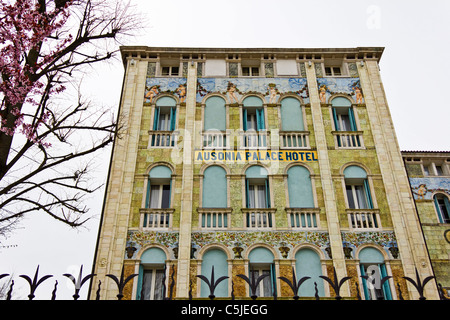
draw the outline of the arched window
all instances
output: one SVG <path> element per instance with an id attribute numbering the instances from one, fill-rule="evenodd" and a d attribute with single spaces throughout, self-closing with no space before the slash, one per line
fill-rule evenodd
<path id="1" fill-rule="evenodd" d="M 265 248 L 259 247 L 252 250 L 249 254 L 249 271 L 250 279 L 254 276 L 256 280 L 259 276 L 268 275 L 260 282 L 255 294 L 259 297 L 268 297 L 273 296 L 276 291 L 276 275 L 274 261 L 274 256 L 272 252 Z"/>
<path id="2" fill-rule="evenodd" d="M 137 300 L 162 300 L 165 294 L 163 285 L 166 259 L 167 258 L 165 253 L 162 249 L 156 248 L 147 249 L 142 255 L 139 266 L 139 270 L 137 290 Z"/>
<path id="3" fill-rule="evenodd" d="M 268 176 L 267 170 L 261 166 L 256 165 L 249 167 L 246 171 L 246 202 L 247 208 L 270 208 L 270 196 Z"/>
<path id="4" fill-rule="evenodd" d="M 205 208 L 227 208 L 227 185 L 226 170 L 219 166 L 210 166 L 204 170 L 203 185 L 203 189 L 202 206 Z"/>
<path id="5" fill-rule="evenodd" d="M 389 283 L 387 280 L 381 286 L 381 279 L 387 276 L 387 271 L 383 256 L 377 249 L 368 247 L 361 250 L 359 254 L 361 276 L 368 276 L 368 279 L 362 278 L 362 282 L 364 291 L 364 296 L 366 300 L 376 300 L 380 298 L 387 300 L 392 300 L 392 296 Z"/>
<path id="6" fill-rule="evenodd" d="M 217 208 L 227 208 L 227 185 L 226 170 L 219 166 L 214 165 L 209 167 L 204 170 L 202 193 L 202 199 L 201 222 L 201 228 L 228 228 L 228 214 L 227 210 L 217 210 Z M 203 210 L 208 208 L 212 208 L 209 210 Z"/>
<path id="7" fill-rule="evenodd" d="M 211 274 L 212 268 L 214 265 L 214 277 L 215 281 L 220 277 L 224 276 L 228 276 L 228 266 L 227 257 L 226 253 L 219 249 L 211 249 L 206 251 L 202 258 L 201 273 L 203 275 L 208 279 L 211 279 Z M 228 281 L 223 279 L 216 288 L 214 294 L 217 297 L 228 297 Z M 208 297 L 210 293 L 210 290 L 207 284 L 202 280 L 201 281 L 200 297 Z"/>
<path id="8" fill-rule="evenodd" d="M 433 196 L 433 198 L 434 202 L 439 221 L 441 223 L 450 223 L 450 204 L 449 200 L 447 196 L 443 194 L 437 194 Z"/>
<path id="9" fill-rule="evenodd" d="M 267 147 L 267 138 L 264 132 L 260 132 L 266 130 L 265 121 L 263 102 L 259 97 L 251 96 L 244 99 L 243 104 L 243 130 L 245 131 L 243 145 L 250 148 L 263 147 Z"/>
<path id="10" fill-rule="evenodd" d="M 356 123 L 353 110 L 351 105 L 351 101 L 343 97 L 336 97 L 331 101 L 334 121 L 336 131 L 357 131 Z"/>
<path id="11" fill-rule="evenodd" d="M 355 113 L 352 106 L 351 101 L 343 97 L 337 97 L 331 100 L 334 123 L 335 131 L 342 132 L 336 135 L 337 143 L 337 147 L 353 148 L 362 146 L 362 137 L 355 132 L 358 131 L 357 124 L 355 117 Z"/>
<path id="12" fill-rule="evenodd" d="M 286 97 L 281 102 L 281 113 L 282 131 L 301 131 L 305 130 L 304 127 L 303 115 L 301 106 L 299 100 L 291 97 Z"/>
<path id="13" fill-rule="evenodd" d="M 353 209 L 348 211 L 349 217 L 349 223 L 352 228 L 365 229 L 377 228 L 381 227 L 378 213 L 374 211 L 374 204 L 371 190 L 366 171 L 358 166 L 349 166 L 344 170 L 345 182 L 345 189 L 348 206 L 348 209 Z"/>
<path id="14" fill-rule="evenodd" d="M 205 103 L 204 116 L 204 130 L 215 130 L 226 131 L 226 112 L 225 101 L 223 98 L 216 96 L 212 96 L 207 99 Z"/>
<path id="15" fill-rule="evenodd" d="M 373 209 L 373 203 L 368 181 L 366 171 L 360 167 L 356 166 L 348 166 L 344 171 L 346 191 L 349 209 Z"/>
<path id="16" fill-rule="evenodd" d="M 171 132 L 175 130 L 176 124 L 176 100 L 173 98 L 164 96 L 160 98 L 156 101 L 156 105 L 154 110 L 153 127 L 153 131 L 169 131 Z M 153 133 L 151 139 L 151 146 L 164 147 L 174 146 L 174 141 L 175 141 L 172 137 L 173 135 L 168 133 L 164 134 L 160 133 Z"/>
<path id="17" fill-rule="evenodd" d="M 258 131 L 265 130 L 265 120 L 264 113 L 263 102 L 259 97 L 251 96 L 244 99 L 243 104 L 243 127 L 244 131 L 250 130 L 254 130 Z"/>
<path id="18" fill-rule="evenodd" d="M 293 166 L 287 170 L 288 179 L 287 177 L 288 182 L 289 204 L 291 208 L 314 208 L 314 200 L 310 174 L 309 170 L 302 166 Z"/>
<path id="19" fill-rule="evenodd" d="M 304 282 L 301 287 L 299 296 L 306 297 L 310 297 L 315 296 L 315 282 L 317 285 L 318 295 L 321 297 L 325 297 L 323 280 L 319 277 L 322 273 L 320 258 L 314 250 L 305 248 L 300 250 L 295 254 L 296 264 L 296 273 L 297 281 L 303 277 L 307 276 L 311 278 Z"/>
<path id="20" fill-rule="evenodd" d="M 146 208 L 170 208 L 171 192 L 171 181 L 172 171 L 168 167 L 160 165 L 155 167 L 150 170 L 148 180 L 146 202 Z"/>

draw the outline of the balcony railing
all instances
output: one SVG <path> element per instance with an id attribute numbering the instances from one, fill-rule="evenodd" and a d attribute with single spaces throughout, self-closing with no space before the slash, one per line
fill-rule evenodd
<path id="1" fill-rule="evenodd" d="M 288 216 L 288 222 L 292 229 L 320 229 L 320 221 L 319 217 L 320 209 L 314 208 L 285 208 Z"/>
<path id="2" fill-rule="evenodd" d="M 153 208 L 149 209 L 140 209 L 141 218 L 141 222 L 140 224 L 143 229 L 167 229 L 171 228 L 172 224 L 172 215 L 175 209 L 171 208 L 163 209 L 155 209 Z"/>
<path id="3" fill-rule="evenodd" d="M 244 214 L 245 227 L 252 229 L 270 229 L 274 228 L 275 224 L 275 217 L 276 209 L 266 208 L 243 208 L 242 211 Z"/>
<path id="4" fill-rule="evenodd" d="M 204 229 L 216 229 L 220 230 L 229 228 L 230 222 L 230 218 L 232 210 L 231 208 L 198 208 L 197 210 L 199 214 L 199 228 Z"/>
<path id="5" fill-rule="evenodd" d="M 149 136 L 149 147 L 163 147 L 170 148 L 176 146 L 177 143 L 178 133 L 177 131 L 158 131 L 150 130 L 149 132 L 148 130 Z"/>
<path id="6" fill-rule="evenodd" d="M 204 131 L 202 134 L 202 145 L 203 149 L 226 149 L 230 147 L 230 143 L 228 134 L 225 132 L 218 132 L 216 131 L 212 132 Z"/>
<path id="7" fill-rule="evenodd" d="M 258 131 L 251 130 L 247 131 L 240 132 L 240 147 L 244 149 L 261 149 L 269 148 L 270 146 L 270 136 L 268 131 Z"/>
<path id="8" fill-rule="evenodd" d="M 332 132 L 335 138 L 335 142 L 336 148 L 344 148 L 346 149 L 357 148 L 359 149 L 364 147 L 362 137 L 362 131 L 334 131 Z"/>
<path id="9" fill-rule="evenodd" d="M 378 210 L 370 209 L 347 209 L 347 211 L 349 222 L 349 226 L 353 229 L 377 229 L 381 228 L 381 224 Z"/>
<path id="10" fill-rule="evenodd" d="M 309 131 L 303 131 L 299 132 L 291 131 L 280 131 L 279 135 L 280 137 L 280 144 L 281 148 L 288 149 L 306 149 L 310 147 L 309 144 Z"/>

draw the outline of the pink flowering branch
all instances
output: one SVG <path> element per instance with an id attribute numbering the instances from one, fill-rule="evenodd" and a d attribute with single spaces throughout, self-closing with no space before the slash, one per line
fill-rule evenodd
<path id="1" fill-rule="evenodd" d="M 76 87 L 76 76 L 87 66 L 113 58 L 117 50 L 117 41 L 138 29 L 142 20 L 119 2 L 115 5 L 109 0 L 3 0 L 0 4 L 0 194 L 0 235 L 3 224 L 34 210 L 42 211 L 72 226 L 79 226 L 85 219 L 79 218 L 88 211 L 81 201 L 85 195 L 96 191 L 99 186 L 89 187 L 89 167 L 77 165 L 82 161 L 86 161 L 113 142 L 121 128 L 118 120 L 109 113 L 80 98 L 65 108 L 60 102 L 68 87 Z M 17 135 L 25 137 L 23 143 L 12 147 L 12 139 Z M 16 174 L 26 168 L 24 173 Z M 90 141 L 85 136 L 93 137 Z M 68 168 L 79 168 L 74 171 Z"/>

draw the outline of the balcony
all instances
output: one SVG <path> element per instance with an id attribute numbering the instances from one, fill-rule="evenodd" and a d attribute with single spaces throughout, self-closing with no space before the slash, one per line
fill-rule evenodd
<path id="1" fill-rule="evenodd" d="M 202 134 L 202 145 L 203 149 L 226 149 L 230 148 L 230 145 L 229 136 L 227 132 L 215 131 L 204 131 Z"/>
<path id="2" fill-rule="evenodd" d="M 197 210 L 199 214 L 199 228 L 206 230 L 206 229 L 223 230 L 228 229 L 230 222 L 230 218 L 232 210 L 231 208 L 198 208 Z"/>
<path id="3" fill-rule="evenodd" d="M 381 223 L 379 215 L 379 210 L 375 209 L 347 209 L 348 218 L 349 222 L 350 229 L 364 230 L 368 230 L 379 229 L 381 228 Z"/>
<path id="4" fill-rule="evenodd" d="M 148 130 L 149 136 L 149 143 L 148 147 L 172 148 L 172 147 L 176 146 L 177 143 L 178 133 L 177 131 L 158 131 L 150 130 L 149 132 Z"/>
<path id="5" fill-rule="evenodd" d="M 240 145 L 241 149 L 265 149 L 270 148 L 270 135 L 268 131 L 258 131 L 251 130 L 247 131 L 244 131 L 240 132 Z"/>
<path id="6" fill-rule="evenodd" d="M 308 149 L 310 148 L 309 141 L 309 131 L 280 131 L 279 135 L 280 137 L 280 144 L 281 148 L 286 149 Z"/>
<path id="7" fill-rule="evenodd" d="M 242 211 L 244 215 L 245 227 L 251 229 L 272 229 L 275 225 L 275 217 L 276 209 L 272 208 L 243 208 Z"/>
<path id="8" fill-rule="evenodd" d="M 162 230 L 168 230 L 172 225 L 172 216 L 175 209 L 171 208 L 163 209 L 156 208 L 158 209 L 151 208 L 151 209 L 145 208 L 147 209 L 140 209 L 140 214 L 141 218 L 140 225 L 143 229 Z"/>
<path id="9" fill-rule="evenodd" d="M 291 229 L 311 230 L 320 229 L 320 208 L 286 208 L 287 215 L 289 225 Z"/>
<path id="10" fill-rule="evenodd" d="M 334 135 L 335 141 L 335 147 L 338 149 L 360 149 L 364 148 L 362 137 L 363 132 L 361 131 L 333 131 L 332 134 Z"/>

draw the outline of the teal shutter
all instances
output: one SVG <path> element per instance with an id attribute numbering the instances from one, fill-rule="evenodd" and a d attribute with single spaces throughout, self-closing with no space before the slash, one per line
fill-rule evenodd
<path id="1" fill-rule="evenodd" d="M 366 300 L 370 300 L 370 297 L 367 285 L 367 280 L 364 278 L 362 278 L 363 289 L 364 291 L 365 298 Z M 362 265 L 360 265 L 360 268 L 361 276 L 365 276 L 366 275 L 364 270 L 364 266 Z"/>
<path id="2" fill-rule="evenodd" d="M 446 208 L 448 216 L 447 218 L 450 218 L 450 203 L 447 197 L 444 197 L 444 201 Z M 446 219 L 446 217 L 443 217 L 444 222 Z M 446 221 L 447 223 L 449 222 L 447 221 Z"/>
<path id="3" fill-rule="evenodd" d="M 265 130 L 264 112 L 264 110 L 262 109 L 258 109 L 256 110 L 257 120 L 257 129 L 258 131 Z"/>
<path id="4" fill-rule="evenodd" d="M 175 130 L 176 118 L 176 108 L 171 108 L 170 111 L 170 131 L 174 131 Z"/>
<path id="5" fill-rule="evenodd" d="M 340 131 L 339 123 L 338 120 L 336 110 L 335 108 L 332 108 L 332 111 L 335 125 L 335 129 L 336 131 Z M 337 139 L 338 147 L 341 147 L 341 142 L 340 137 L 338 134 L 336 137 Z"/>
<path id="6" fill-rule="evenodd" d="M 273 296 L 277 295 L 276 279 L 275 264 L 272 263 L 271 266 L 271 274 L 272 290 L 272 294 Z"/>
<path id="7" fill-rule="evenodd" d="M 249 182 L 246 178 L 245 182 L 246 186 L 246 207 L 249 208 Z"/>
<path id="8" fill-rule="evenodd" d="M 268 208 L 272 207 L 270 205 L 270 196 L 268 180 L 266 178 L 265 182 L 265 186 L 266 200 L 266 207 Z"/>
<path id="9" fill-rule="evenodd" d="M 142 285 L 144 273 L 144 268 L 142 264 L 139 265 L 139 270 L 137 286 L 137 291 L 136 300 L 141 300 L 142 294 Z"/>
<path id="10" fill-rule="evenodd" d="M 383 285 L 383 291 L 385 299 L 386 300 L 392 300 L 392 297 L 390 289 L 389 283 L 390 282 L 386 281 L 385 282 Z M 381 278 L 385 277 L 387 276 L 387 272 L 385 264 L 381 264 L 380 267 Z"/>
<path id="11" fill-rule="evenodd" d="M 247 131 L 247 109 L 244 108 L 243 111 L 243 130 L 246 131 Z"/>
<path id="12" fill-rule="evenodd" d="M 438 200 L 436 196 L 434 196 L 434 203 L 436 208 L 436 212 L 437 211 L 440 223 L 443 223 L 443 216 L 439 206 Z"/>
<path id="13" fill-rule="evenodd" d="M 145 208 L 149 208 L 150 206 L 150 200 L 151 184 L 150 177 L 148 177 L 147 190 L 146 195 Z"/>
<path id="14" fill-rule="evenodd" d="M 334 108 L 332 108 L 333 116 L 335 125 L 335 129 L 336 131 L 340 131 L 339 124 L 337 117 L 336 109 Z"/>
<path id="15" fill-rule="evenodd" d="M 160 109 L 159 107 L 155 107 L 154 115 L 154 119 L 153 130 L 156 131 L 158 130 L 159 119 Z M 152 138 L 152 146 L 156 145 L 155 144 L 156 137 L 153 133 Z"/>
<path id="16" fill-rule="evenodd" d="M 370 191 L 369 184 L 367 179 L 365 179 L 364 182 L 364 187 L 368 204 L 369 208 L 369 209 L 373 209 L 373 203 Z"/>
<path id="17" fill-rule="evenodd" d="M 154 121 L 153 130 L 160 130 L 158 129 L 159 119 L 160 109 L 159 107 L 155 107 L 154 117 Z"/>
<path id="18" fill-rule="evenodd" d="M 352 131 L 357 131 L 356 123 L 353 110 L 352 107 L 349 107 L 348 112 L 350 123 L 351 132 Z"/>
<path id="19" fill-rule="evenodd" d="M 169 208 L 171 208 L 171 203 L 172 187 L 172 179 L 170 179 L 169 184 Z"/>

